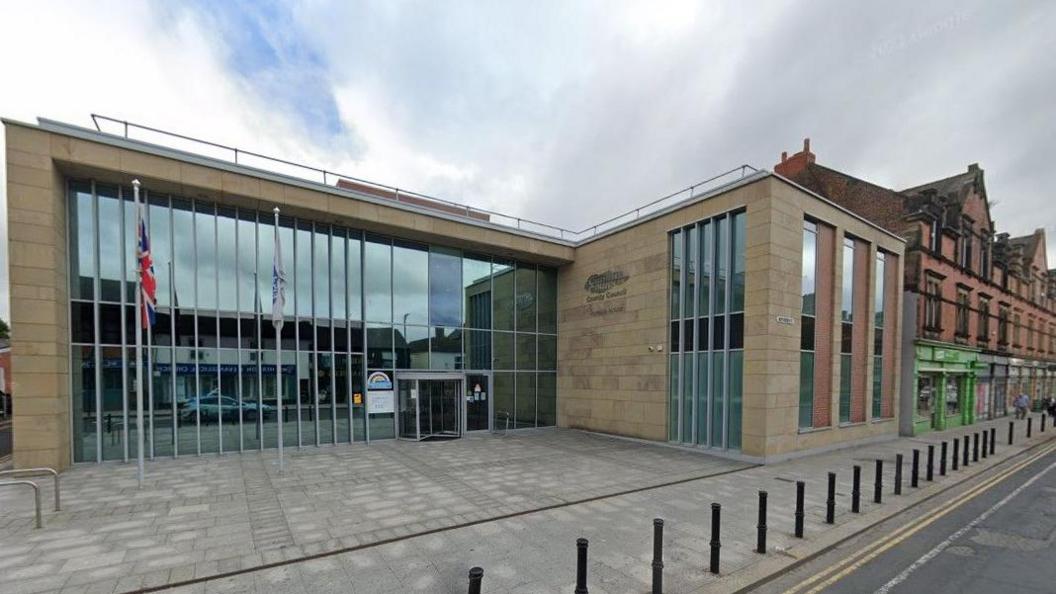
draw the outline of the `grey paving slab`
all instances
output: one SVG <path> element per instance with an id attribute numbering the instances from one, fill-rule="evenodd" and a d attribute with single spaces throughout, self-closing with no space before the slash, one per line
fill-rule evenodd
<path id="1" fill-rule="evenodd" d="M 287 450 L 286 471 L 279 474 L 274 451 L 195 456 L 149 461 L 143 489 L 138 488 L 134 464 L 78 465 L 62 475 L 64 511 L 46 513 L 44 530 L 33 529 L 31 501 L 15 492 L 0 492 L 0 582 L 24 589 L 85 591 L 94 583 L 100 590 L 123 591 L 184 581 L 425 532 L 615 493 L 739 469 L 749 466 L 701 453 L 571 431 L 545 430 L 498 436 L 475 436 L 455 441 L 419 443 L 396 441 Z M 399 574 L 393 588 L 428 591 L 457 578 L 445 568 L 420 576 L 412 565 Z M 284 591 L 292 574 L 276 571 L 252 583 L 260 591 Z M 391 574 L 385 572 L 350 579 L 356 591 L 376 591 Z M 41 482 L 42 500 L 49 501 L 51 484 Z M 311 590 L 323 590 L 326 579 L 317 578 Z"/>
<path id="2" fill-rule="evenodd" d="M 665 583 L 669 592 L 722 591 L 723 579 L 705 571 L 710 537 L 709 505 L 717 501 L 723 508 L 723 575 L 750 568 L 769 557 L 754 552 L 757 490 L 770 492 L 770 551 L 785 551 L 822 541 L 832 529 L 824 521 L 826 472 L 837 472 L 837 526 L 857 519 L 849 512 L 851 465 L 863 465 L 862 515 L 906 504 L 891 494 L 895 453 L 905 453 L 904 481 L 909 492 L 909 451 L 994 425 L 1000 427 L 998 457 L 970 465 L 974 471 L 1023 449 L 1022 426 L 1015 447 L 1004 446 L 1006 421 L 816 455 L 762 467 L 751 467 L 700 453 L 568 431 L 550 431 L 436 443 L 395 442 L 291 451 L 286 473 L 279 475 L 271 452 L 157 461 L 148 466 L 149 480 L 143 492 L 135 488 L 134 467 L 118 464 L 77 467 L 64 475 L 66 511 L 47 514 L 45 530 L 34 530 L 18 500 L 0 500 L 0 549 L 14 553 L 0 560 L 0 580 L 24 591 L 122 591 L 173 584 L 276 563 L 284 565 L 206 581 L 176 590 L 184 592 L 465 592 L 467 569 L 475 564 L 486 568 L 485 591 L 510 593 L 572 591 L 576 537 L 590 538 L 591 592 L 639 592 L 648 591 L 652 517 L 665 518 Z M 807 482 L 806 540 L 792 538 L 794 481 Z M 885 504 L 872 504 L 873 461 L 884 460 Z M 402 540 L 309 560 L 304 557 L 396 538 Z M 921 492 L 954 479 L 936 476 Z"/>

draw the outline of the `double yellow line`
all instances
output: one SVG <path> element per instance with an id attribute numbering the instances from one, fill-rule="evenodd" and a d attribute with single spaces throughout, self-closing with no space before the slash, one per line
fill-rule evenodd
<path id="1" fill-rule="evenodd" d="M 816 574 L 787 590 L 782 594 L 816 594 L 852 573 L 867 563 L 968 502 L 992 487 L 1001 482 L 1030 464 L 1056 450 L 1056 444 L 1050 444 L 998 474 L 990 478 L 934 510 L 929 516 L 918 519 L 916 523 L 909 523 L 830 568 Z"/>

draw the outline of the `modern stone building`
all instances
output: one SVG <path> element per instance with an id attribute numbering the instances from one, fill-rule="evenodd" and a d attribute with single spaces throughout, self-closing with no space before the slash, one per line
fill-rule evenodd
<path id="1" fill-rule="evenodd" d="M 775 174 L 742 167 L 584 231 L 570 231 L 308 168 L 152 131 L 146 143 L 132 124 L 115 134 L 42 119 L 36 124 L 5 121 L 14 380 L 14 460 L 18 467 L 134 459 L 136 452 L 134 299 L 136 217 L 130 183 L 139 179 L 158 286 L 158 315 L 145 350 L 145 441 L 149 458 L 246 451 L 277 446 L 310 447 L 390 439 L 457 438 L 469 432 L 558 426 L 668 442 L 761 461 L 898 434 L 897 430 L 903 241 L 879 226 Z M 277 338 L 270 322 L 271 267 L 277 234 L 289 283 L 282 334 Z"/>
<path id="2" fill-rule="evenodd" d="M 817 164 L 807 140 L 801 153 L 783 156 L 775 171 L 900 235 L 907 240 L 904 283 L 907 338 L 913 339 L 903 356 L 904 381 L 902 431 L 907 434 L 968 424 L 1009 413 L 1013 398 L 1024 392 L 1035 402 L 1056 394 L 1056 271 L 1047 268 L 1045 235 L 1042 228 L 1027 236 L 1012 238 L 1006 233 L 997 233 L 990 211 L 983 171 L 976 163 L 949 177 L 898 191 L 879 186 Z"/>

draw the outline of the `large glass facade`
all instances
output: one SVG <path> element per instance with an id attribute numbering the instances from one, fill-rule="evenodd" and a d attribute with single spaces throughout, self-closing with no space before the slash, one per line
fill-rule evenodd
<path id="1" fill-rule="evenodd" d="M 279 337 L 270 322 L 272 267 L 276 230 L 274 214 L 144 191 L 158 291 L 157 319 L 144 341 L 148 380 L 144 385 L 144 440 L 150 457 L 276 448 L 280 429 L 289 448 L 395 437 L 394 413 L 369 414 L 364 379 L 369 371 L 434 370 L 454 373 L 481 372 L 492 377 L 494 417 L 517 427 L 553 426 L 556 421 L 556 270 L 439 246 L 414 243 L 302 219 L 282 216 L 277 223 L 287 281 L 286 320 Z M 135 456 L 135 315 L 132 307 L 136 264 L 131 246 L 135 223 L 131 189 L 77 179 L 68 185 L 71 341 L 71 384 L 75 461 L 125 460 Z M 282 383 L 283 427 L 278 427 L 277 381 Z M 276 342 L 281 339 L 283 361 L 276 360 Z"/>
<path id="2" fill-rule="evenodd" d="M 677 442 L 724 449 L 739 449 L 741 444 L 745 283 L 745 213 L 741 211 L 716 216 L 670 233 L 670 263 L 671 285 L 670 309 L 669 440 Z"/>

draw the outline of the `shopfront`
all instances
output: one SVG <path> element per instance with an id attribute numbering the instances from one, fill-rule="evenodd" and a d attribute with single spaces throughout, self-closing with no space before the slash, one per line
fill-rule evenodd
<path id="1" fill-rule="evenodd" d="M 943 344 L 918 341 L 915 345 L 915 360 L 916 394 L 913 426 L 915 435 L 934 429 L 940 430 L 974 423 L 979 417 L 977 406 L 979 390 L 978 380 L 982 368 L 979 362 L 979 351 L 956 348 Z"/>

